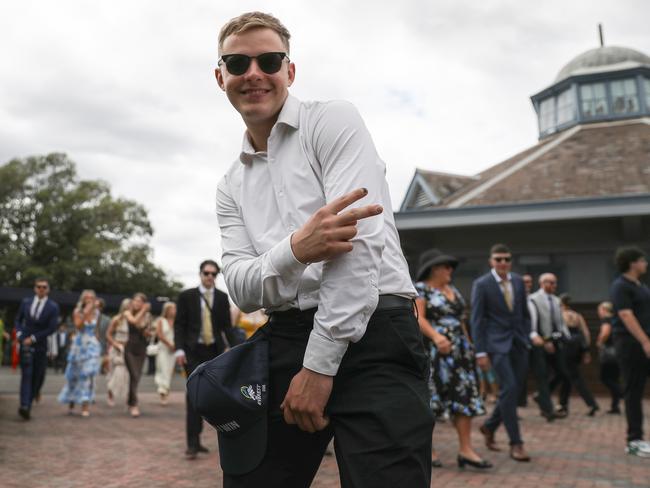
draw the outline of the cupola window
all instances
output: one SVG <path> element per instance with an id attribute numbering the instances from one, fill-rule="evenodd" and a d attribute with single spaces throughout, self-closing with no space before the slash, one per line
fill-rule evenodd
<path id="1" fill-rule="evenodd" d="M 608 114 L 608 109 L 605 85 L 604 83 L 581 84 L 580 91 L 582 102 L 582 113 L 585 118 L 594 118 Z"/>
<path id="2" fill-rule="evenodd" d="M 557 124 L 560 125 L 574 121 L 576 117 L 576 105 L 574 99 L 574 93 L 572 89 L 567 89 L 558 95 L 557 102 Z"/>
<path id="3" fill-rule="evenodd" d="M 612 109 L 613 113 L 618 114 L 634 113 L 639 111 L 639 102 L 637 94 L 637 87 L 635 79 L 629 79 L 612 81 L 610 85 L 612 100 Z"/>

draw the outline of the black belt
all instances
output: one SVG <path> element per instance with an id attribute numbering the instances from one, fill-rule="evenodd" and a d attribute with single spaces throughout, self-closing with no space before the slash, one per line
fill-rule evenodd
<path id="1" fill-rule="evenodd" d="M 376 307 L 374 312 L 386 310 L 413 310 L 413 301 L 412 299 L 390 294 L 379 296 L 377 307 Z M 296 319 L 310 316 L 316 314 L 317 308 L 302 310 L 295 308 L 284 311 L 270 312 L 270 321 L 279 320 Z"/>

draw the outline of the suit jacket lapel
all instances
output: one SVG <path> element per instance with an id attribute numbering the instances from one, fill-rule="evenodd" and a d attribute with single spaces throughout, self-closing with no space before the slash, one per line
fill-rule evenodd
<path id="1" fill-rule="evenodd" d="M 493 289 L 493 293 L 494 293 L 499 297 L 498 299 L 503 308 L 506 312 L 511 313 L 507 305 L 500 283 L 496 281 L 496 280 L 490 271 L 490 277 L 491 285 Z M 514 300 L 513 303 L 514 305 Z"/>

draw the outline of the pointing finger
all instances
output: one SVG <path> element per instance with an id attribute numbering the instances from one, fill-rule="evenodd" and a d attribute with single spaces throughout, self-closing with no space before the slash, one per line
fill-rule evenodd
<path id="1" fill-rule="evenodd" d="M 381 214 L 383 211 L 383 207 L 380 205 L 369 205 L 367 206 L 361 207 L 348 210 L 339 214 L 337 219 L 339 225 L 348 225 L 356 223 L 356 221 Z"/>
<path id="2" fill-rule="evenodd" d="M 333 213 L 337 214 L 348 206 L 364 197 L 368 194 L 368 190 L 365 188 L 360 188 L 346 194 L 334 200 L 325 206 L 325 207 Z"/>

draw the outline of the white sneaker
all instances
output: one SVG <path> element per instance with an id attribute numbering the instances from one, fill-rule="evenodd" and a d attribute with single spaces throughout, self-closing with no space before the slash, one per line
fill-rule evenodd
<path id="1" fill-rule="evenodd" d="M 650 443 L 642 440 L 636 440 L 628 443 L 628 444 L 625 450 L 626 454 L 634 455 L 639 457 L 650 458 Z"/>

